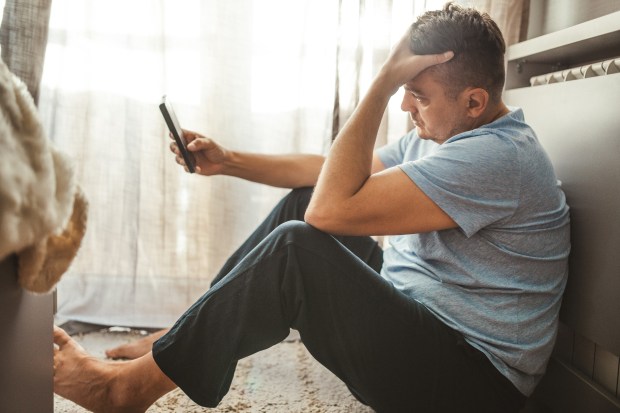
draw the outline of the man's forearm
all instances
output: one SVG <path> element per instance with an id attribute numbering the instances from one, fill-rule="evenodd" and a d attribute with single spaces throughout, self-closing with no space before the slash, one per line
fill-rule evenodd
<path id="1" fill-rule="evenodd" d="M 232 151 L 224 167 L 223 174 L 240 178 L 276 187 L 289 188 L 295 188 L 315 185 L 320 171 L 325 159 L 322 155 L 308 154 L 270 155 L 236 152 Z"/>
<path id="2" fill-rule="evenodd" d="M 376 78 L 366 95 L 362 100 L 349 120 L 339 134 L 331 148 L 319 177 L 314 197 L 317 203 L 326 202 L 338 202 L 354 195 L 361 187 L 372 172 L 373 152 L 377 134 L 385 110 L 393 91 L 384 85 L 381 78 Z"/>
<path id="3" fill-rule="evenodd" d="M 370 186 L 365 184 L 371 181 L 373 149 L 380 123 L 390 98 L 402 85 L 413 79 L 428 67 L 445 62 L 453 57 L 452 51 L 441 54 L 419 56 L 412 53 L 410 46 L 410 34 L 408 30 L 393 50 L 373 81 L 368 92 L 354 112 L 352 116 L 338 136 L 326 158 L 325 164 L 319 176 L 315 191 L 306 213 L 306 221 L 320 228 L 341 228 L 340 222 L 355 215 L 354 211 L 360 209 L 359 198 L 363 198 L 365 203 L 373 202 L 370 207 L 365 209 L 366 215 L 358 214 L 359 219 L 367 219 L 381 207 L 384 186 Z M 403 177 L 395 175 L 390 182 L 399 181 Z M 368 195 L 364 189 L 371 188 Z M 366 197 L 361 196 L 364 191 Z"/>

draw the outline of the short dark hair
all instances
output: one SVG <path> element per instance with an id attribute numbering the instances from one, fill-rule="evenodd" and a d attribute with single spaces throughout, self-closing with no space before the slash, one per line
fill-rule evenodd
<path id="1" fill-rule="evenodd" d="M 416 54 L 435 54 L 450 51 L 454 51 L 454 57 L 446 64 L 435 66 L 430 69 L 436 71 L 440 76 L 440 80 L 446 87 L 448 93 L 454 98 L 467 87 L 479 87 L 485 89 L 496 104 L 500 101 L 505 79 L 504 57 L 506 46 L 500 29 L 487 13 L 483 13 L 471 8 L 465 8 L 450 2 L 445 5 L 442 10 L 425 12 L 411 27 L 411 49 Z"/>

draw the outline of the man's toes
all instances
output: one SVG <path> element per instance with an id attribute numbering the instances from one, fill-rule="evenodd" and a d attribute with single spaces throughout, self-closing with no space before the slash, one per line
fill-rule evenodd
<path id="1" fill-rule="evenodd" d="M 54 326 L 53 335 L 53 339 L 55 344 L 56 344 L 60 347 L 62 347 L 68 343 L 72 340 L 70 336 L 62 329 L 56 326 Z"/>
<path id="2" fill-rule="evenodd" d="M 114 359 L 121 358 L 121 356 L 119 356 L 120 352 L 116 349 L 109 349 L 111 350 L 106 350 L 105 353 L 106 357 L 109 358 Z"/>

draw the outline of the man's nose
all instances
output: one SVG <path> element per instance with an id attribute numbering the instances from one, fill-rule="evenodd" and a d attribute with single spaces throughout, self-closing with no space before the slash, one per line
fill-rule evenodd
<path id="1" fill-rule="evenodd" d="M 417 112 L 417 108 L 415 104 L 416 103 L 416 99 L 409 93 L 405 91 L 402 101 L 401 106 L 401 110 L 407 112 Z"/>

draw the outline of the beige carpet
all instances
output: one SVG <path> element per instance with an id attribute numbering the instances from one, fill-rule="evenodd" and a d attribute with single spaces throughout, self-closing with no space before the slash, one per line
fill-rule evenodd
<path id="1" fill-rule="evenodd" d="M 150 413 L 170 412 L 181 413 L 216 412 L 314 413 L 322 412 L 333 413 L 349 412 L 362 413 L 371 413 L 372 410 L 356 401 L 342 382 L 312 358 L 300 341 L 293 335 L 283 342 L 269 349 L 240 361 L 230 391 L 217 408 L 209 409 L 196 405 L 179 390 L 174 391 L 163 397 L 146 411 Z M 106 330 L 99 331 L 78 335 L 74 337 L 87 351 L 98 357 L 104 358 L 104 350 L 140 337 L 140 332 L 118 329 Z M 55 396 L 55 413 L 84 413 L 86 410 L 63 398 Z"/>

